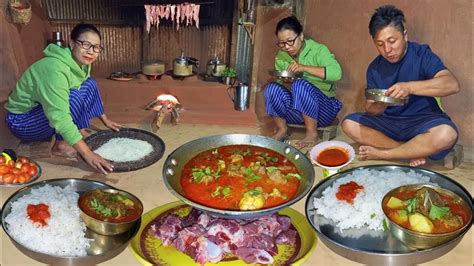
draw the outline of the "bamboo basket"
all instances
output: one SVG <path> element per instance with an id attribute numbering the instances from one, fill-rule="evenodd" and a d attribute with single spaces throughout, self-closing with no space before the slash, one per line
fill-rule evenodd
<path id="1" fill-rule="evenodd" d="M 26 25 L 30 22 L 32 15 L 32 10 L 31 5 L 29 1 L 18 1 L 14 0 L 9 2 L 9 8 L 10 10 L 13 23 L 25 24 Z"/>

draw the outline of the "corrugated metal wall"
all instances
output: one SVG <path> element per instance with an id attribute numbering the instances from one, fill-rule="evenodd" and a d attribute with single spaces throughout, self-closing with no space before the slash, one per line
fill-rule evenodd
<path id="1" fill-rule="evenodd" d="M 232 25 L 228 17 L 229 10 L 224 7 L 234 1 L 222 0 L 215 0 L 214 4 L 205 6 L 200 14 L 200 19 L 203 24 L 198 30 L 195 26 L 180 27 L 179 31 L 172 27 L 170 21 L 166 21 L 158 29 L 154 29 L 148 34 L 144 29 L 144 12 L 143 5 L 123 6 L 131 3 L 125 1 L 111 0 L 41 0 L 42 6 L 46 9 L 54 30 L 62 32 L 65 41 L 69 42 L 69 35 L 73 27 L 79 22 L 94 23 L 102 33 L 104 50 L 94 64 L 94 71 L 102 72 L 121 71 L 135 72 L 140 70 L 142 62 L 146 62 L 158 60 L 164 61 L 167 65 L 167 69 L 172 69 L 172 60 L 180 55 L 182 50 L 188 56 L 200 59 L 200 71 L 204 71 L 208 60 L 216 55 L 227 64 L 230 60 L 231 39 Z"/>
<path id="2" fill-rule="evenodd" d="M 99 56 L 96 62 L 94 62 L 93 67 L 95 71 L 103 72 L 118 71 L 127 71 L 132 72 L 141 70 L 142 44 L 142 27 L 119 27 L 111 25 L 96 25 L 102 36 L 102 44 L 105 49 Z M 69 42 L 69 34 L 76 24 L 56 23 L 52 24 L 54 30 L 62 32 L 67 45 Z"/>
<path id="3" fill-rule="evenodd" d="M 193 27 L 180 28 L 177 32 L 175 28 L 167 26 L 161 27 L 157 30 L 152 30 L 149 35 L 145 31 L 143 41 L 143 55 L 144 61 L 150 61 L 159 60 L 165 62 L 167 69 L 171 69 L 173 59 L 181 55 L 181 51 L 187 56 L 197 58 L 200 62 L 200 71 L 204 71 L 208 60 L 216 55 L 227 64 L 230 58 L 230 29 L 226 24 L 221 26 L 210 26 L 204 27 L 199 30 Z"/>

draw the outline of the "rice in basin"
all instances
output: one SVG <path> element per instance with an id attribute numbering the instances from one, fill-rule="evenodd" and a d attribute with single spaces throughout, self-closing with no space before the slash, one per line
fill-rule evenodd
<path id="1" fill-rule="evenodd" d="M 354 171 L 347 176 L 337 179 L 331 186 L 326 188 L 322 193 L 322 197 L 318 198 L 314 198 L 313 204 L 317 213 L 333 221 L 340 230 L 352 228 L 367 228 L 371 230 L 383 230 L 383 220 L 385 217 L 381 205 L 382 200 L 385 194 L 395 188 L 403 185 L 425 183 L 435 184 L 429 182 L 430 178 L 414 171 L 404 172 L 400 170 L 383 171 L 370 169 L 360 169 Z M 358 192 L 352 204 L 345 201 L 339 200 L 335 197 L 340 185 L 353 181 L 365 188 Z"/>
<path id="2" fill-rule="evenodd" d="M 128 138 L 112 138 L 94 151 L 96 153 L 103 157 L 104 159 L 116 162 L 127 162 L 140 160 L 154 151 L 153 147 L 150 143 L 146 141 Z"/>
<path id="3" fill-rule="evenodd" d="M 56 256 L 86 256 L 91 240 L 85 237 L 86 226 L 80 218 L 80 211 L 78 205 L 79 194 L 74 191 L 69 187 L 63 188 L 56 186 L 45 185 L 43 187 L 32 189 L 30 194 L 24 195 L 11 204 L 11 211 L 5 218 L 6 225 L 8 232 L 13 239 L 28 249 L 38 252 Z M 49 208 L 50 217 L 47 221 L 47 226 L 42 226 L 32 222 L 27 213 L 27 208 L 29 204 L 46 204 Z"/>

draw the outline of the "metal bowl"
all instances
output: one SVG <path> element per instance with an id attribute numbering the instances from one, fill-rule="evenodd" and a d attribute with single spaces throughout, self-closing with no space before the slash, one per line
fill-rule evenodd
<path id="1" fill-rule="evenodd" d="M 366 228 L 345 230 L 342 233 L 332 220 L 328 219 L 321 215 L 315 213 L 313 203 L 314 197 L 321 197 L 324 190 L 332 185 L 337 180 L 351 174 L 355 171 L 362 169 L 385 171 L 399 171 L 406 172 L 413 171 L 418 174 L 421 174 L 430 178 L 429 182 L 437 183 L 440 187 L 448 189 L 462 197 L 472 210 L 472 198 L 468 191 L 459 183 L 446 176 L 429 170 L 413 167 L 394 165 L 371 165 L 353 168 L 333 175 L 317 184 L 308 195 L 306 202 L 306 217 L 316 232 L 319 238 L 326 246 L 337 254 L 346 258 L 363 264 L 376 265 L 411 265 L 420 264 L 437 258 L 445 254 L 454 248 L 462 239 L 465 234 L 469 231 L 471 224 L 462 232 L 454 238 L 447 242 L 431 248 L 420 250 L 409 247 L 400 241 L 387 230 L 375 232 Z"/>
<path id="2" fill-rule="evenodd" d="M 38 179 L 42 174 L 42 169 L 39 164 L 35 161 L 31 160 L 29 160 L 30 162 L 35 164 L 37 168 L 37 174 L 29 179 L 27 182 L 22 183 L 8 184 L 0 183 L 0 188 L 3 187 L 17 187 L 26 185 L 32 183 Z"/>
<path id="3" fill-rule="evenodd" d="M 286 70 L 281 71 L 275 70 L 271 70 L 270 69 L 269 74 L 275 77 L 289 79 L 297 79 L 302 77 L 303 75 L 303 73 L 299 72 L 290 72 Z"/>
<path id="4" fill-rule="evenodd" d="M 368 88 L 365 91 L 365 95 L 366 99 L 389 104 L 397 106 L 400 106 L 405 104 L 409 102 L 409 98 L 408 96 L 404 98 L 397 98 L 386 96 L 385 93 L 388 90 L 384 89 Z"/>
<path id="5" fill-rule="evenodd" d="M 122 234 L 113 236 L 106 236 L 97 234 L 91 230 L 86 229 L 86 238 L 94 239 L 87 251 L 87 256 L 79 257 L 54 256 L 38 252 L 25 247 L 10 236 L 4 219 L 11 211 L 11 207 L 13 203 L 22 196 L 30 193 L 32 189 L 47 185 L 65 187 L 69 185 L 78 193 L 81 194 L 87 191 L 98 188 L 110 188 L 114 189 L 113 187 L 101 182 L 83 179 L 67 178 L 63 179 L 55 179 L 38 182 L 22 188 L 16 192 L 6 200 L 2 208 L 1 219 L 3 229 L 15 246 L 25 255 L 35 260 L 46 264 L 61 265 L 94 265 L 111 259 L 121 253 L 127 246 L 129 242 L 135 235 L 139 231 L 141 219 L 138 220 L 130 230 Z"/>
<path id="6" fill-rule="evenodd" d="M 137 218 L 131 221 L 118 223 L 112 222 L 103 221 L 95 218 L 89 215 L 80 207 L 82 207 L 79 203 L 79 207 L 81 212 L 81 218 L 88 228 L 97 233 L 103 235 L 116 235 L 121 234 L 129 230 L 134 226 L 137 220 L 139 220 L 143 211 L 143 205 L 137 197 L 132 194 L 122 190 L 114 189 L 111 188 L 107 189 L 100 189 L 106 192 L 111 193 L 121 194 L 126 196 L 139 205 L 140 209 L 141 209 L 140 214 Z M 79 202 L 84 197 L 93 192 L 95 190 L 91 190 L 82 194 L 79 199 Z"/>
<path id="7" fill-rule="evenodd" d="M 226 135 L 219 135 L 202 138 L 187 143 L 174 150 L 167 158 L 163 167 L 163 177 L 165 185 L 172 194 L 189 205 L 193 207 L 216 216 L 233 219 L 242 219 L 255 218 L 267 215 L 272 214 L 295 203 L 304 197 L 310 190 L 314 181 L 314 168 L 311 162 L 303 153 L 291 146 L 273 139 L 257 135 L 235 134 L 228 134 Z M 217 209 L 202 205 L 192 201 L 186 197 L 180 184 L 181 174 L 182 170 L 187 162 L 201 152 L 222 146 L 231 145 L 240 145 L 250 145 L 267 148 L 285 156 L 297 167 L 302 177 L 296 194 L 294 198 L 280 205 L 264 209 L 246 211 Z"/>
<path id="8" fill-rule="evenodd" d="M 424 187 L 430 188 L 440 193 L 451 196 L 455 201 L 459 202 L 466 207 L 469 211 L 470 209 L 469 218 L 462 227 L 454 231 L 448 233 L 434 234 L 422 233 L 407 229 L 399 225 L 387 216 L 384 208 L 382 208 L 388 221 L 388 226 L 391 232 L 395 237 L 408 246 L 419 249 L 431 248 L 444 243 L 454 238 L 463 232 L 472 223 L 472 209 L 467 204 L 462 197 L 447 189 L 427 184 L 419 184 L 415 185 L 409 185 L 401 186 L 392 190 L 385 195 L 382 201 L 382 206 L 385 206 L 389 199 L 396 194 L 403 191 L 415 191 Z"/>

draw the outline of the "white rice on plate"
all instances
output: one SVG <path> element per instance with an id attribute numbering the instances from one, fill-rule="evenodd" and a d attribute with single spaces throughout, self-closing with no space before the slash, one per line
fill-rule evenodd
<path id="1" fill-rule="evenodd" d="M 322 192 L 322 197 L 318 198 L 314 198 L 313 204 L 317 213 L 333 221 L 340 230 L 352 228 L 367 228 L 371 230 L 383 230 L 383 220 L 385 217 L 381 205 L 382 199 L 386 193 L 395 188 L 403 185 L 425 183 L 435 184 L 429 182 L 430 178 L 414 171 L 404 172 L 400 170 L 383 171 L 370 169 L 357 169 L 347 176 L 340 178 Z M 362 191 L 358 192 L 352 204 L 337 199 L 336 194 L 340 185 L 350 182 L 351 180 L 364 187 Z"/>
<path id="2" fill-rule="evenodd" d="M 80 219 L 80 210 L 78 206 L 78 201 L 79 195 L 70 187 L 63 188 L 56 186 L 45 185 L 31 190 L 31 193 L 18 198 L 11 206 L 11 211 L 5 218 L 8 232 L 13 239 L 30 250 L 51 255 L 60 256 L 86 256 L 90 243 L 90 239 L 85 238 L 86 224 Z M 27 208 L 28 204 L 32 204 L 36 205 L 41 203 L 48 205 L 51 217 L 49 218 L 47 226 L 40 226 L 32 222 L 27 214 Z"/>
<path id="3" fill-rule="evenodd" d="M 153 152 L 154 148 L 150 143 L 146 141 L 128 138 L 112 138 L 94 151 L 105 159 L 116 162 L 125 162 L 136 161 L 142 159 L 146 156 Z"/>

